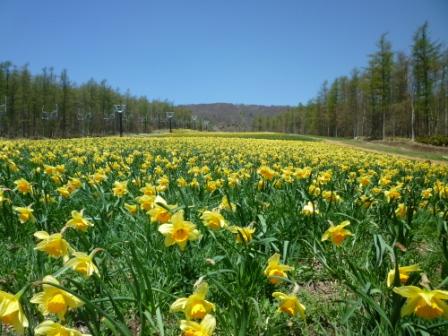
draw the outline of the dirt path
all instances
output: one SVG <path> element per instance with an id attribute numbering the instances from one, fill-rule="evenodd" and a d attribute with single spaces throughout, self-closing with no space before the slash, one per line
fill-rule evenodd
<path id="1" fill-rule="evenodd" d="M 370 148 L 366 148 L 365 145 L 370 143 L 361 142 L 360 145 L 349 143 L 343 141 L 324 139 L 319 139 L 325 142 L 339 145 L 363 150 L 369 152 L 381 154 L 387 154 L 392 155 L 411 160 L 422 161 L 428 161 L 434 163 L 448 165 L 448 160 L 444 160 L 430 159 L 423 157 L 418 157 L 418 152 L 414 148 L 412 155 L 408 155 L 399 153 L 396 153 L 392 151 L 388 151 L 388 148 L 382 149 L 379 148 L 375 149 Z M 388 147 L 391 149 L 397 148 L 397 146 L 387 145 L 383 143 L 379 143 L 383 147 Z M 400 147 L 404 150 L 410 150 L 407 148 Z M 375 145 L 375 142 L 370 144 Z M 319 138 L 315 138 L 316 140 Z M 430 146 L 433 147 L 435 146 Z"/>

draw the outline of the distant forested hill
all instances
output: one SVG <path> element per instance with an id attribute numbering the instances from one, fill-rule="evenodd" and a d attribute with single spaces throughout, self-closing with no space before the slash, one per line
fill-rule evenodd
<path id="1" fill-rule="evenodd" d="M 193 115 L 196 115 L 200 118 L 208 120 L 213 124 L 213 127 L 223 130 L 251 130 L 253 125 L 254 118 L 262 116 L 265 117 L 275 117 L 289 109 L 289 106 L 275 106 L 253 105 L 222 103 L 212 103 L 210 104 L 200 104 L 180 105 L 177 107 L 191 110 Z"/>

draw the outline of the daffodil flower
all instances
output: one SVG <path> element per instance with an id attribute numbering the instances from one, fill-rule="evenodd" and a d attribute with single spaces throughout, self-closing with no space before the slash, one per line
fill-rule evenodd
<path id="1" fill-rule="evenodd" d="M 228 228 L 228 230 L 236 235 L 236 241 L 240 243 L 242 242 L 247 243 L 249 243 L 252 239 L 256 229 L 250 226 L 244 227 L 236 226 L 232 226 Z"/>
<path id="2" fill-rule="evenodd" d="M 23 311 L 19 301 L 20 297 L 20 293 L 15 295 L 2 291 L 0 291 L 0 318 L 1 322 L 12 327 L 18 335 L 23 335 L 24 329 L 28 327 L 28 321 Z"/>
<path id="3" fill-rule="evenodd" d="M 47 253 L 50 256 L 54 258 L 58 258 L 62 257 L 67 258 L 71 248 L 69 244 L 63 237 L 61 233 L 49 234 L 45 231 L 38 231 L 33 234 L 37 239 L 41 240 L 34 249 Z"/>
<path id="4" fill-rule="evenodd" d="M 94 226 L 94 224 L 86 218 L 84 216 L 83 211 L 85 210 L 78 211 L 74 210 L 72 211 L 71 212 L 71 219 L 67 221 L 66 226 L 83 232 L 87 231 L 88 228 Z"/>
<path id="5" fill-rule="evenodd" d="M 84 334 L 77 330 L 76 329 L 68 328 L 56 322 L 48 320 L 39 324 L 34 330 L 36 336 L 90 336 L 90 334 Z"/>
<path id="6" fill-rule="evenodd" d="M 32 185 L 28 181 L 23 178 L 20 179 L 15 181 L 14 182 L 17 188 L 14 188 L 20 192 L 20 193 L 25 194 L 32 193 L 33 189 L 32 190 Z"/>
<path id="7" fill-rule="evenodd" d="M 179 298 L 171 305 L 170 310 L 174 312 L 182 311 L 184 313 L 187 320 L 196 319 L 202 319 L 207 314 L 215 310 L 215 305 L 205 299 L 208 292 L 208 284 L 205 282 L 201 282 L 193 293 L 193 294 L 186 298 Z"/>
<path id="8" fill-rule="evenodd" d="M 288 295 L 281 292 L 275 292 L 271 295 L 279 301 L 279 305 L 278 312 L 283 312 L 291 316 L 296 316 L 298 313 L 305 320 L 305 313 L 306 307 L 302 304 L 301 304 L 299 300 L 295 294 Z"/>
<path id="9" fill-rule="evenodd" d="M 200 323 L 194 322 L 195 321 L 182 320 L 180 324 L 180 328 L 182 331 L 182 336 L 209 336 L 213 335 L 214 330 L 216 326 L 216 318 L 208 313 Z"/>
<path id="10" fill-rule="evenodd" d="M 128 212 L 132 215 L 135 215 L 138 211 L 138 206 L 135 204 L 124 203 L 124 206 Z"/>
<path id="11" fill-rule="evenodd" d="M 127 194 L 128 190 L 127 189 L 127 181 L 122 182 L 116 181 L 114 182 L 114 186 L 112 189 L 114 196 L 121 198 L 122 197 Z"/>
<path id="12" fill-rule="evenodd" d="M 222 229 L 220 228 L 225 228 L 227 225 L 227 223 L 223 216 L 217 211 L 209 211 L 207 210 L 202 213 L 201 218 L 203 221 L 204 225 L 210 229 L 215 230 Z"/>
<path id="13" fill-rule="evenodd" d="M 155 205 L 152 209 L 148 211 L 148 215 L 150 215 L 151 222 L 156 222 L 161 224 L 168 223 L 171 218 L 171 214 L 169 210 L 167 209 L 173 209 L 177 207 L 177 205 L 169 205 L 161 196 L 157 196 L 154 201 Z"/>
<path id="14" fill-rule="evenodd" d="M 165 236 L 165 246 L 171 246 L 177 244 L 181 250 L 184 250 L 188 241 L 191 240 L 196 240 L 200 238 L 200 232 L 196 229 L 196 225 L 189 221 L 185 221 L 183 217 L 183 210 L 180 210 L 173 215 L 170 222 L 171 223 L 163 224 L 157 230 Z"/>
<path id="15" fill-rule="evenodd" d="M 407 299 L 401 310 L 401 315 L 404 316 L 414 314 L 422 318 L 430 320 L 441 317 L 448 319 L 448 305 L 443 301 L 448 299 L 448 291 L 438 290 L 429 290 L 420 288 L 415 286 L 404 286 L 402 287 L 396 287 L 392 290 L 401 296 L 405 297 Z"/>
<path id="16" fill-rule="evenodd" d="M 319 211 L 311 201 L 310 200 L 302 209 L 302 213 L 306 216 L 310 216 L 314 214 L 319 214 Z"/>
<path id="17" fill-rule="evenodd" d="M 276 284 L 280 282 L 282 280 L 277 278 L 277 277 L 288 278 L 287 273 L 285 273 L 294 269 L 294 268 L 290 266 L 283 264 L 280 263 L 280 254 L 276 253 L 268 259 L 268 264 L 264 271 L 264 273 L 272 284 Z"/>
<path id="18" fill-rule="evenodd" d="M 236 211 L 236 206 L 234 203 L 230 202 L 227 196 L 223 196 L 223 197 L 219 206 L 219 209 L 226 210 L 228 210 L 234 212 Z"/>
<path id="19" fill-rule="evenodd" d="M 327 229 L 323 235 L 321 241 L 325 241 L 329 239 L 331 240 L 331 242 L 337 246 L 340 246 L 345 239 L 347 237 L 352 235 L 352 233 L 344 228 L 349 225 L 350 225 L 350 221 L 343 221 L 342 223 L 336 226 L 335 226 L 331 224 L 330 228 Z"/>
<path id="20" fill-rule="evenodd" d="M 136 198 L 139 204 L 141 209 L 145 211 L 148 211 L 154 207 L 155 201 L 156 196 L 152 195 L 148 195 L 144 194 L 145 195 Z"/>
<path id="21" fill-rule="evenodd" d="M 102 249 L 95 249 L 88 255 L 82 252 L 75 252 L 72 254 L 72 258 L 65 263 L 65 266 L 70 268 L 79 273 L 85 277 L 89 277 L 96 273 L 99 277 L 100 275 L 99 271 L 93 261 L 94 255 Z"/>
<path id="22" fill-rule="evenodd" d="M 33 215 L 33 211 L 34 211 L 31 207 L 31 205 L 30 205 L 26 207 L 13 207 L 14 211 L 16 211 L 17 212 L 19 217 L 19 221 L 23 224 L 29 221 L 34 223 L 35 219 Z"/>
<path id="23" fill-rule="evenodd" d="M 414 272 L 420 271 L 421 270 L 418 264 L 413 264 L 415 265 L 405 266 L 399 267 L 399 273 L 400 283 L 405 285 L 409 278 L 409 273 Z M 395 275 L 395 269 L 393 269 L 388 272 L 387 279 L 387 287 L 391 287 L 394 281 Z"/>
<path id="24" fill-rule="evenodd" d="M 36 294 L 31 298 L 30 302 L 38 305 L 39 309 L 44 316 L 51 314 L 56 314 L 60 320 L 64 320 L 65 315 L 68 310 L 77 308 L 84 304 L 83 302 L 75 296 L 63 290 L 53 286 L 50 284 L 43 284 L 43 291 Z M 51 283 L 59 286 L 59 282 L 52 276 L 49 275 L 44 277 L 43 282 L 46 283 Z"/>
<path id="25" fill-rule="evenodd" d="M 257 171 L 257 173 L 265 179 L 268 180 L 272 180 L 275 176 L 277 173 L 269 167 L 267 166 L 261 166 Z"/>

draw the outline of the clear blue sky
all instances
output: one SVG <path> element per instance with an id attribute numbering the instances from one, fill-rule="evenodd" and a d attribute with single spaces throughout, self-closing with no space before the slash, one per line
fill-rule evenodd
<path id="1" fill-rule="evenodd" d="M 375 50 L 376 41 L 382 33 L 387 32 L 395 50 L 409 51 L 413 33 L 425 20 L 429 21 L 432 38 L 444 43 L 448 43 L 448 0 L 345 0 L 309 1 L 295 0 L 160 0 L 156 1 L 80 0 L 0 0 L 0 61 L 9 60 L 20 66 L 28 62 L 34 74 L 46 66 L 53 66 L 57 72 L 66 67 L 73 82 L 80 83 L 92 78 L 99 80 L 106 79 L 114 87 L 118 87 L 123 91 L 130 89 L 132 94 L 170 100 L 177 104 L 190 103 L 223 102 L 267 104 L 296 104 L 313 98 L 324 80 L 348 74 L 354 66 L 361 67 L 367 64 L 367 55 Z"/>

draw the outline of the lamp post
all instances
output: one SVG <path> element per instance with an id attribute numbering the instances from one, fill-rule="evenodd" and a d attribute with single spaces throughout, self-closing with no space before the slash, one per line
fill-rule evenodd
<path id="1" fill-rule="evenodd" d="M 172 134 L 172 119 L 174 118 L 175 114 L 175 112 L 166 112 L 166 118 L 168 119 L 169 123 L 170 134 L 171 132 Z"/>
<path id="2" fill-rule="evenodd" d="M 124 113 L 126 109 L 126 105 L 124 104 L 117 104 L 115 105 L 114 106 L 114 112 L 117 113 L 118 113 L 119 119 L 119 127 L 120 137 L 124 136 L 123 135 L 123 113 Z"/>
<path id="3" fill-rule="evenodd" d="M 148 120 L 149 118 L 147 113 L 146 112 L 144 116 L 139 118 L 139 122 L 142 123 L 144 123 L 144 127 L 143 132 L 146 133 L 147 133 L 147 126 Z"/>
<path id="4" fill-rule="evenodd" d="M 91 119 L 91 113 L 84 110 L 82 112 L 81 107 L 78 107 L 77 116 L 77 120 L 81 122 L 81 133 L 84 138 L 85 134 L 86 122 Z"/>
<path id="5" fill-rule="evenodd" d="M 196 127 L 196 123 L 197 117 L 196 115 L 192 115 L 191 119 L 193 123 L 193 129 L 197 128 Z"/>
<path id="6" fill-rule="evenodd" d="M 0 104 L 0 119 L 2 119 L 5 114 L 6 116 L 7 110 L 7 96 L 4 96 L 4 104 Z M 2 130 L 1 126 L 0 129 L 0 135 L 2 131 Z"/>
<path id="7" fill-rule="evenodd" d="M 42 106 L 42 113 L 41 118 L 44 122 L 44 124 L 45 124 L 50 121 L 58 120 L 59 119 L 58 110 L 59 112 L 58 105 L 59 104 L 55 104 L 55 109 L 52 111 L 45 111 L 45 105 Z M 50 133 L 50 137 L 52 137 L 53 133 L 51 129 Z M 44 134 L 45 132 L 45 126 L 44 128 Z"/>
<path id="8" fill-rule="evenodd" d="M 6 114 L 7 108 L 7 98 L 8 97 L 4 96 L 4 103 L 2 104 L 0 104 L 0 115 Z"/>

